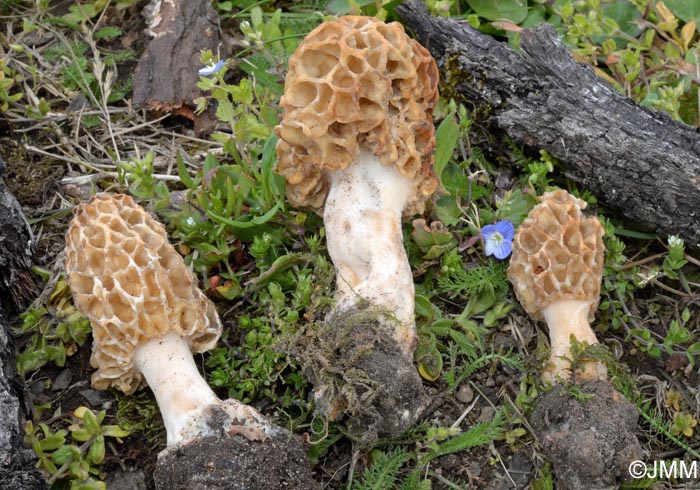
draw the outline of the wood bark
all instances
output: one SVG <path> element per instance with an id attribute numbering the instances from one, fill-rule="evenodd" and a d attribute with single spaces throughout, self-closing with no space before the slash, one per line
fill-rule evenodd
<path id="1" fill-rule="evenodd" d="M 9 328 L 0 307 L 0 415 L 0 469 L 0 488 L 30 490 L 42 490 L 49 488 L 41 475 L 33 467 L 36 457 L 32 450 L 24 447 L 21 423 L 22 407 L 14 377 L 14 351 Z"/>
<path id="2" fill-rule="evenodd" d="M 133 103 L 137 106 L 144 105 L 150 109 L 178 114 L 194 120 L 194 99 L 204 94 L 196 85 L 199 80 L 198 70 L 202 67 L 200 56 L 201 50 L 210 50 L 216 53 L 220 40 L 218 18 L 209 1 L 203 0 L 152 0 L 145 10 L 148 26 L 148 33 L 153 37 L 142 56 L 135 71 L 133 89 Z"/>
<path id="3" fill-rule="evenodd" d="M 464 103 L 487 130 L 505 135 L 518 143 L 547 151 L 562 163 L 566 176 L 590 189 L 604 206 L 663 235 L 672 234 L 680 236 L 692 247 L 700 246 L 700 136 L 696 129 L 674 120 L 670 116 L 640 106 L 595 75 L 591 67 L 576 62 L 551 25 L 542 24 L 534 30 L 524 29 L 521 34 L 520 54 L 507 45 L 472 28 L 464 22 L 446 18 L 431 17 L 421 0 L 408 0 L 395 11 L 416 37 L 432 54 L 440 67 L 442 94 Z"/>
<path id="4" fill-rule="evenodd" d="M 31 230 L 18 202 L 4 186 L 2 180 L 4 163 L 0 157 L 0 488 L 30 490 L 46 489 L 47 485 L 41 476 L 33 467 L 35 456 L 31 450 L 24 447 L 21 420 L 22 415 L 21 390 L 16 380 L 14 347 L 9 324 L 3 310 L 3 303 L 22 302 L 26 300 L 27 287 L 24 280 L 29 274 L 27 270 L 31 263 L 33 242 Z"/>

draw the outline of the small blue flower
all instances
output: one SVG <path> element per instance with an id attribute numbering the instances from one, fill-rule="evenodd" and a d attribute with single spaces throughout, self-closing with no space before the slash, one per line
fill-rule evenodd
<path id="1" fill-rule="evenodd" d="M 485 242 L 485 252 L 487 256 L 493 255 L 498 259 L 504 259 L 510 255 L 511 251 L 512 241 L 514 237 L 514 228 L 512 223 L 507 220 L 502 220 L 493 225 L 484 226 L 482 230 L 482 236 Z"/>
<path id="2" fill-rule="evenodd" d="M 225 63 L 224 59 L 219 61 L 215 63 L 211 63 L 198 71 L 198 74 L 204 76 L 208 76 L 216 73 L 222 69 Z"/>

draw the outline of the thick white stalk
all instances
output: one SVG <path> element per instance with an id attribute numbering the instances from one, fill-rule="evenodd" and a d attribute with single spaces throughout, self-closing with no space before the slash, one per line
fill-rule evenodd
<path id="1" fill-rule="evenodd" d="M 134 361 L 147 383 L 154 393 L 162 415 L 167 434 L 167 447 L 201 436 L 215 435 L 223 430 L 231 434 L 240 433 L 251 439 L 262 439 L 273 427 L 254 409 L 235 400 L 221 401 L 208 385 L 197 369 L 189 345 L 185 339 L 176 333 L 171 332 L 161 338 L 151 340 L 137 347 L 134 354 Z"/>
<path id="2" fill-rule="evenodd" d="M 365 300 L 371 304 L 389 311 L 396 320 L 394 327 L 395 338 L 406 354 L 411 354 L 415 348 L 414 283 L 404 246 L 401 225 L 401 218 L 414 184 L 395 171 L 393 165 L 383 165 L 375 155 L 363 150 L 356 161 L 345 170 L 329 171 L 328 176 L 331 182 L 330 190 L 325 204 L 324 219 L 329 253 L 337 272 L 336 312 L 341 312 Z"/>
<path id="3" fill-rule="evenodd" d="M 591 328 L 588 319 L 590 308 L 590 301 L 566 300 L 554 302 L 542 310 L 543 315 L 549 329 L 551 349 L 550 365 L 543 375 L 545 381 L 557 382 L 557 376 L 569 381 L 571 375 L 571 365 L 568 360 L 562 359 L 561 356 L 571 359 L 571 345 L 570 338 L 572 334 L 580 342 L 586 342 L 590 345 L 598 343 L 597 337 Z M 577 372 L 577 379 L 596 379 L 605 380 L 607 376 L 607 369 L 602 363 L 595 361 L 585 363 L 582 369 Z"/>

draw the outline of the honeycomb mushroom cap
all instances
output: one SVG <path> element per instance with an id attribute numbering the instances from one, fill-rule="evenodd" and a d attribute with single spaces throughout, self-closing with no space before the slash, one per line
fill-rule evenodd
<path id="1" fill-rule="evenodd" d="M 311 208 L 321 212 L 329 188 L 323 170 L 342 170 L 352 164 L 359 154 L 360 146 L 375 154 L 384 165 L 394 165 L 397 171 L 414 182 L 414 190 L 404 211 L 406 216 L 423 211 L 425 199 L 437 189 L 437 179 L 432 169 L 435 137 L 432 113 L 438 98 L 438 70 L 434 60 L 426 49 L 406 35 L 402 25 L 396 22 L 387 24 L 370 17 L 346 16 L 322 24 L 308 34 L 291 58 L 285 84 L 285 93 L 280 102 L 283 112 L 282 123 L 274 130 L 280 139 L 277 144 L 278 170 L 287 179 L 287 197 L 294 206 Z"/>
<path id="2" fill-rule="evenodd" d="M 149 340 L 159 338 L 170 332 L 175 332 L 187 339 L 193 352 L 202 352 L 214 347 L 221 333 L 221 325 L 213 305 L 200 290 L 192 273 L 186 266 L 182 258 L 168 241 L 164 227 L 126 195 L 99 194 L 92 197 L 88 203 L 78 206 L 66 236 L 65 266 L 74 300 L 78 309 L 89 317 L 94 337 L 91 365 L 98 370 L 92 375 L 92 385 L 98 389 L 116 387 L 128 394 L 145 382 L 133 361 L 134 348 Z"/>
<path id="3" fill-rule="evenodd" d="M 522 306 L 534 320 L 543 319 L 542 310 L 554 302 L 564 300 L 590 301 L 589 321 L 593 320 L 599 299 L 604 257 L 603 229 L 597 217 L 584 217 L 581 210 L 586 207 L 586 203 L 563 190 L 556 190 L 545 194 L 539 198 L 541 202 L 534 208 L 520 226 L 514 238 L 508 275 Z"/>

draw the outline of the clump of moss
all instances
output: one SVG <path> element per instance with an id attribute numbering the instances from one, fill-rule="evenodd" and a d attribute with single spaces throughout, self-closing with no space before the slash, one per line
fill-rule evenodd
<path id="1" fill-rule="evenodd" d="M 141 432 L 148 441 L 153 445 L 159 442 L 164 443 L 166 436 L 165 428 L 157 406 L 152 397 L 147 391 L 142 391 L 128 396 L 117 392 L 117 410 L 116 415 L 117 421 L 120 427 L 131 432 Z"/>
<path id="2" fill-rule="evenodd" d="M 387 313 L 365 304 L 352 310 L 329 315 L 324 321 L 314 323 L 291 339 L 288 351 L 302 366 L 305 374 L 314 385 L 314 396 L 317 412 L 329 420 L 337 422 L 339 428 L 361 446 L 370 447 L 378 440 L 398 436 L 413 425 L 427 405 L 427 399 L 419 376 L 411 358 L 404 354 L 387 326 Z"/>

